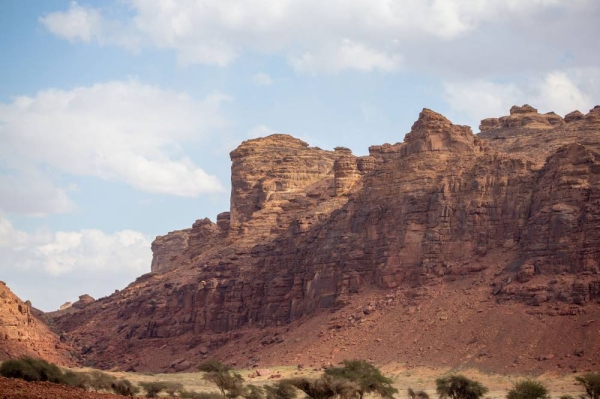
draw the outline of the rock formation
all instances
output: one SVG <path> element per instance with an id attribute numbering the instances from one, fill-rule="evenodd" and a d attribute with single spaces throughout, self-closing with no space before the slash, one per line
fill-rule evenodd
<path id="1" fill-rule="evenodd" d="M 302 355 L 292 355 L 314 331 L 309 320 L 321 320 L 333 311 L 346 319 L 334 322 L 336 331 L 358 328 L 365 316 L 383 323 L 372 328 L 387 334 L 406 327 L 403 339 L 418 339 L 408 333 L 426 319 L 400 317 L 420 309 L 431 318 L 445 317 L 437 308 L 460 313 L 484 330 L 475 333 L 461 322 L 427 324 L 441 346 L 446 334 L 473 335 L 482 343 L 448 357 L 449 365 L 479 361 L 493 369 L 506 366 L 474 352 L 499 349 L 499 340 L 490 330 L 513 337 L 506 327 L 508 321 L 534 329 L 534 317 L 524 319 L 518 312 L 547 316 L 600 317 L 600 245 L 600 107 L 581 117 L 573 113 L 565 120 L 553 113 L 539 114 L 532 106 L 512 107 L 509 116 L 482 121 L 480 135 L 474 135 L 469 127 L 455 125 L 441 115 L 425 108 L 402 143 L 371 146 L 367 157 L 357 157 L 342 146 L 330 151 L 310 147 L 299 139 L 280 134 L 244 142 L 232 154 L 232 187 L 230 211 L 218 215 L 216 224 L 207 219 L 199 220 L 189 229 L 169 233 L 153 241 L 152 273 L 140 277 L 124 290 L 79 308 L 48 315 L 58 328 L 76 336 L 85 361 L 101 366 L 174 371 L 179 359 L 192 362 L 212 356 L 249 361 L 269 352 L 275 362 L 294 362 Z M 523 337 L 523 351 L 546 351 L 546 344 L 532 335 Z M 555 328 L 584 344 L 586 335 L 558 322 Z M 279 334 L 283 328 L 290 336 L 298 329 L 297 346 L 277 335 L 255 341 L 257 335 Z M 363 306 L 362 316 L 352 311 L 367 292 L 374 292 L 374 305 Z M 432 348 L 415 353 L 409 346 L 397 356 L 436 357 Z M 379 310 L 398 323 L 394 328 L 375 316 Z M 591 342 L 586 348 L 600 355 L 600 342 Z M 341 343 L 355 357 L 365 352 Z M 281 344 L 288 351 L 268 351 L 271 344 Z M 252 343 L 260 348 L 239 351 L 239 346 Z M 473 298 L 488 305 L 474 306 Z M 335 361 L 345 354 L 329 354 Z M 540 366 L 527 363 L 528 371 Z M 464 292 L 474 292 L 470 300 Z M 380 359 L 389 359 L 383 351 Z"/>
<path id="2" fill-rule="evenodd" d="M 50 331 L 44 323 L 34 315 L 30 304 L 24 302 L 14 295 L 4 282 L 0 282 L 0 361 L 10 358 L 25 356 L 40 357 L 61 365 L 72 366 L 75 362 L 70 353 L 71 347 L 62 341 L 56 334 Z"/>

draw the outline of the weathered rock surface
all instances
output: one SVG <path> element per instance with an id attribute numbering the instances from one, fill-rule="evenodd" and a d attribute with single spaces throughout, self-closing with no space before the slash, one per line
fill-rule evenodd
<path id="1" fill-rule="evenodd" d="M 50 331 L 44 323 L 34 315 L 30 304 L 23 302 L 6 286 L 4 282 L 0 282 L 0 361 L 10 358 L 16 358 L 22 356 L 40 357 L 61 365 L 72 366 L 75 362 L 70 353 L 70 346 L 62 342 L 56 334 Z"/>
<path id="2" fill-rule="evenodd" d="M 425 108 L 402 143 L 371 146 L 367 157 L 356 157 L 346 148 L 324 151 L 284 134 L 246 141 L 231 153 L 232 167 L 231 212 L 220 214 L 216 224 L 204 218 L 188 229 L 170 233 L 154 241 L 152 272 L 139 278 L 126 289 L 81 308 L 48 315 L 57 327 L 76 336 L 85 361 L 101 367 L 146 370 L 170 370 L 182 359 L 192 362 L 214 356 L 255 365 L 262 354 L 278 364 L 316 361 L 296 354 L 314 331 L 305 327 L 332 311 L 352 317 L 352 326 L 364 325 L 362 320 L 372 319 L 371 329 L 386 337 L 400 329 L 404 351 L 393 356 L 435 360 L 439 353 L 431 349 L 415 352 L 407 339 L 424 339 L 420 328 L 427 326 L 441 346 L 445 337 L 475 336 L 481 343 L 450 352 L 447 362 L 454 365 L 479 362 L 497 370 L 506 366 L 506 358 L 478 354 L 494 352 L 509 344 L 489 331 L 506 334 L 506 323 L 514 323 L 532 332 L 521 336 L 523 350 L 550 353 L 549 345 L 560 345 L 561 339 L 541 341 L 536 338 L 537 316 L 520 319 L 534 308 L 536 315 L 576 317 L 599 314 L 600 273 L 600 194 L 599 190 L 600 108 L 595 108 L 581 119 L 570 118 L 568 124 L 556 114 L 538 114 L 534 107 L 513 107 L 508 116 L 482 122 L 482 133 L 474 135 L 469 127 L 455 125 L 441 115 Z M 430 317 L 449 317 L 432 307 L 434 297 L 436 306 L 469 316 L 469 322 L 436 323 L 404 315 L 421 309 Z M 391 321 L 371 316 L 380 308 L 369 303 L 360 305 L 360 316 L 353 310 L 369 290 L 394 293 L 394 297 L 380 299 Z M 600 342 L 583 344 L 587 336 L 568 321 L 555 323 L 555 329 L 600 355 Z M 327 354 L 333 360 L 360 355 L 371 350 L 340 343 L 346 350 Z M 374 351 L 382 362 L 390 357 L 385 351 Z M 539 363 L 521 362 L 527 370 L 535 370 Z M 472 299 L 464 297 L 471 287 L 478 287 Z M 477 324 L 486 331 L 474 331 L 468 326 Z M 346 339 L 356 342 L 350 329 Z M 239 350 L 248 344 L 259 348 Z M 269 349 L 279 345 L 286 351 Z M 301 331 L 293 340 L 294 329 Z"/>

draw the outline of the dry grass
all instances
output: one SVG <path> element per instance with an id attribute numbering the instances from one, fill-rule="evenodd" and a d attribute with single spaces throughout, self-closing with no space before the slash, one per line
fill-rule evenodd
<path id="1" fill-rule="evenodd" d="M 417 368 L 407 369 L 397 364 L 390 364 L 381 368 L 384 374 L 393 378 L 395 387 L 399 390 L 398 398 L 407 398 L 407 389 L 410 387 L 416 390 L 424 390 L 433 398 L 437 397 L 435 390 L 435 380 L 442 375 L 450 373 L 460 373 L 480 382 L 490 390 L 485 398 L 494 399 L 505 398 L 508 390 L 512 388 L 514 382 L 524 378 L 535 378 L 547 385 L 553 399 L 567 394 L 577 397 L 584 392 L 574 379 L 576 374 L 565 374 L 561 375 L 548 373 L 537 376 L 501 374 L 495 373 L 487 373 L 473 369 L 454 370 L 447 368 Z M 136 384 L 140 382 L 159 381 L 182 383 L 186 389 L 201 392 L 217 391 L 216 386 L 202 379 L 203 373 L 199 372 L 160 374 L 121 372 L 106 372 L 119 378 L 125 378 Z M 316 378 L 321 372 L 310 369 L 299 370 L 294 366 L 269 367 L 273 374 L 281 374 L 282 378 L 300 376 Z M 248 378 L 248 375 L 254 373 L 255 369 L 234 370 L 241 374 L 248 384 L 263 385 L 276 381 L 267 376 Z M 75 371 L 91 371 L 91 368 L 82 368 Z"/>

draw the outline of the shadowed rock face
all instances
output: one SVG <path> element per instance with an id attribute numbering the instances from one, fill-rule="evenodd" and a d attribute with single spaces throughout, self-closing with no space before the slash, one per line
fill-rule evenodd
<path id="1" fill-rule="evenodd" d="M 582 306 L 597 302 L 600 289 L 598 266 L 600 259 L 600 209 L 598 149 L 600 144 L 600 108 L 566 123 L 556 114 L 541 115 L 528 105 L 512 108 L 509 116 L 482 123 L 482 134 L 474 135 L 469 127 L 455 125 L 441 115 L 425 108 L 402 143 L 371 146 L 367 157 L 357 157 L 342 147 L 332 152 L 310 147 L 299 139 L 280 134 L 244 142 L 232 154 L 232 188 L 230 212 L 219 215 L 216 225 L 207 219 L 197 221 L 192 228 L 167 234 L 154 241 L 152 273 L 141 277 L 124 290 L 71 313 L 59 312 L 51 316 L 58 327 L 80 338 L 80 345 L 97 346 L 105 349 L 86 353 L 85 357 L 102 367 L 125 366 L 157 370 L 185 353 L 197 359 L 215 355 L 225 343 L 243 329 L 281 326 L 319 314 L 322 309 L 341 309 L 368 288 L 391 290 L 458 284 L 462 279 L 480 277 L 488 283 L 488 295 L 499 303 L 515 303 L 539 306 L 557 303 Z M 545 278 L 559 274 L 563 277 L 550 284 Z M 111 321 L 99 332 L 97 320 Z"/>

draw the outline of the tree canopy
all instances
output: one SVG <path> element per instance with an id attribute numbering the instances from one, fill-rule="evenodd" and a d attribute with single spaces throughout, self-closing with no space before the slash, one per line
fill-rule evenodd
<path id="1" fill-rule="evenodd" d="M 547 389 L 544 384 L 538 381 L 529 379 L 527 380 L 520 381 L 514 384 L 514 388 L 509 391 L 507 395 L 507 399 L 549 399 L 549 394 Z"/>
<path id="2" fill-rule="evenodd" d="M 479 399 L 488 392 L 488 389 L 478 382 L 461 375 L 452 375 L 436 379 L 436 390 L 440 399 L 444 399 L 448 398 L 455 399 Z"/>
<path id="3" fill-rule="evenodd" d="M 229 367 L 215 360 L 208 360 L 198 366 L 198 370 L 205 372 L 203 379 L 213 383 L 218 387 L 223 397 L 236 398 L 234 397 L 242 396 L 244 392 L 243 380 L 244 380 L 240 374 L 232 372 Z"/>
<path id="4" fill-rule="evenodd" d="M 398 390 L 392 386 L 393 381 L 389 378 L 382 375 L 379 369 L 366 361 L 362 360 L 345 360 L 342 367 L 332 367 L 325 370 L 325 374 L 332 377 L 340 379 L 345 379 L 356 383 L 359 387 L 358 393 L 360 399 L 367 393 L 374 393 L 385 399 L 392 399 Z"/>

